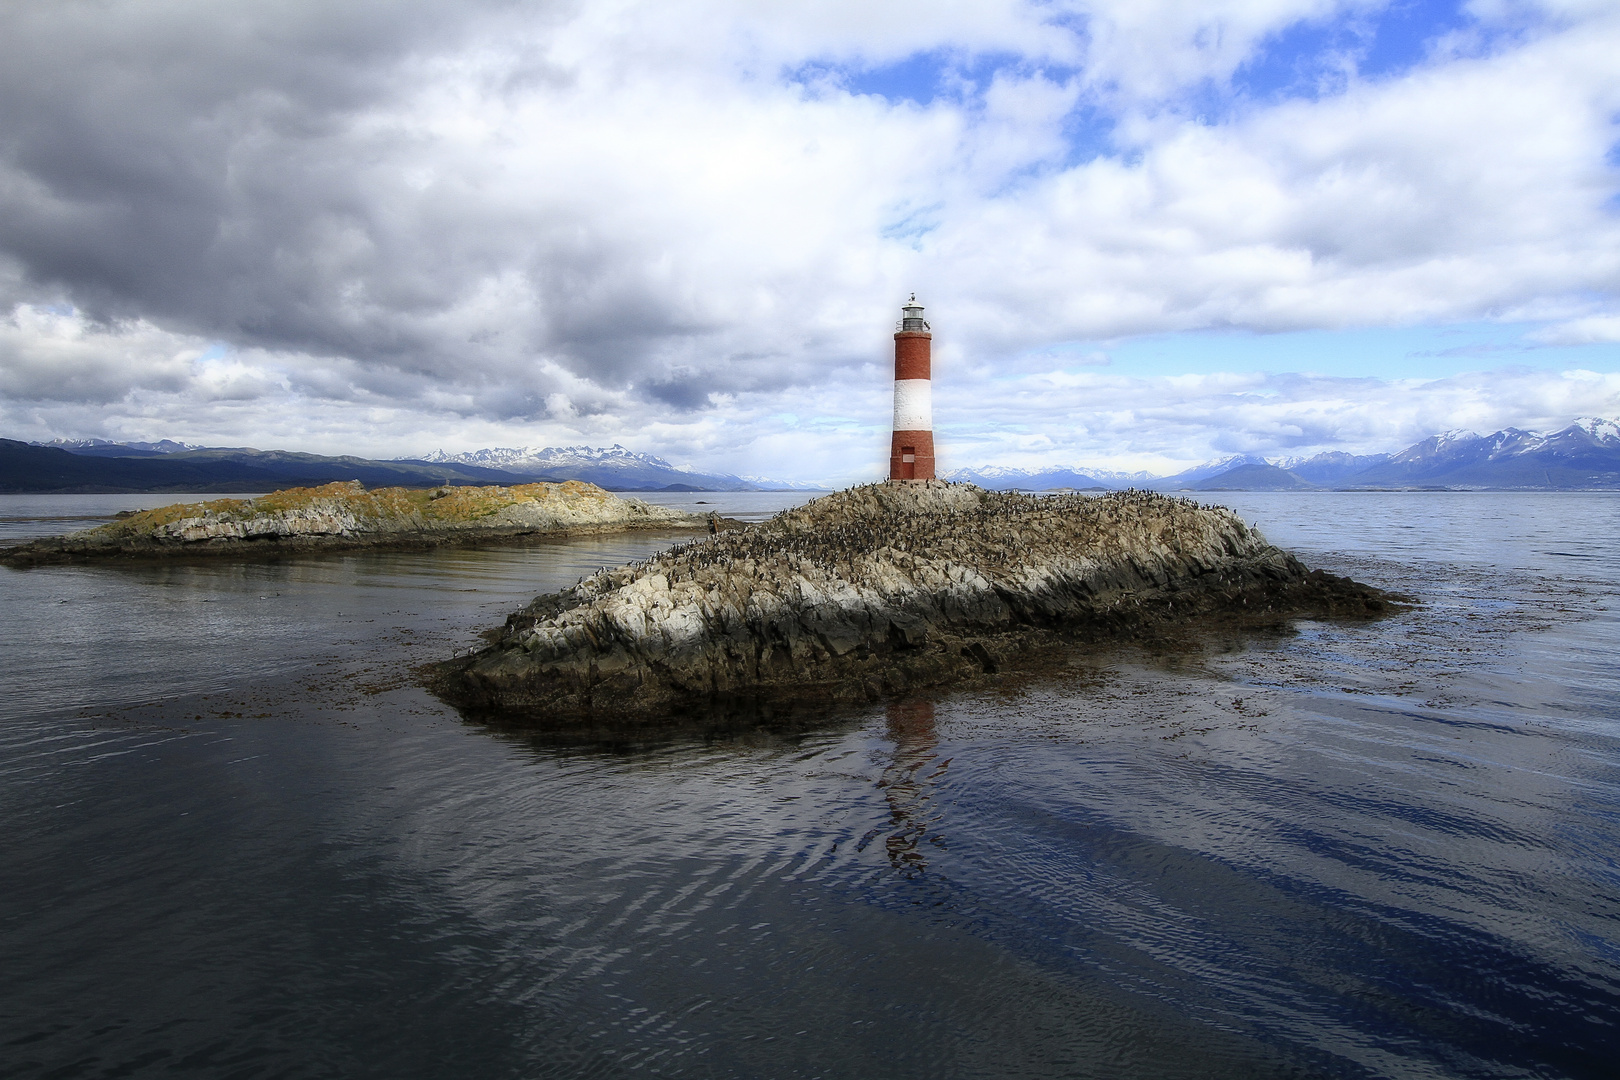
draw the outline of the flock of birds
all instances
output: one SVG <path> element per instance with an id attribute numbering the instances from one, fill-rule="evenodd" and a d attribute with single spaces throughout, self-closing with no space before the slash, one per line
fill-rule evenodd
<path id="1" fill-rule="evenodd" d="M 1098 495 L 1062 494 L 1039 496 L 1010 492 L 975 491 L 976 499 L 964 501 L 884 491 L 885 485 L 869 485 L 826 496 L 751 528 L 722 532 L 675 546 L 639 562 L 599 571 L 575 585 L 575 598 L 582 603 L 650 574 L 662 574 L 671 584 L 682 581 L 714 582 L 717 577 L 736 574 L 780 576 L 807 573 L 857 580 L 875 559 L 914 569 L 919 560 L 941 560 L 993 570 L 1037 563 L 1058 556 L 1117 549 L 1142 527 L 1160 535 L 1201 505 L 1189 499 L 1135 490 Z"/>

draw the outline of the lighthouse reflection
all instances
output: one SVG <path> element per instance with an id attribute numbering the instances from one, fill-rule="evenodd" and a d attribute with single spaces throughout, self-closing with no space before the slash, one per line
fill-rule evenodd
<path id="1" fill-rule="evenodd" d="M 937 758 L 938 739 L 933 701 L 916 700 L 890 704 L 886 710 L 887 732 L 894 749 L 878 783 L 889 806 L 892 831 L 884 842 L 891 865 L 911 875 L 923 873 L 927 868 L 926 843 L 943 847 L 943 839 L 934 829 L 939 817 L 932 804 L 932 792 L 951 760 Z M 881 828 L 868 835 L 874 838 Z"/>

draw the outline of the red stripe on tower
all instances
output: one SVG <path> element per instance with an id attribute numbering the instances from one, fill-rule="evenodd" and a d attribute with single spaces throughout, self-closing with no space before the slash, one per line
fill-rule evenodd
<path id="1" fill-rule="evenodd" d="M 923 316 L 923 307 L 917 304 L 914 293 L 909 302 L 902 307 L 903 317 L 895 335 L 895 381 L 893 430 L 890 471 L 890 480 L 928 480 L 936 477 L 931 408 L 931 334 Z"/>

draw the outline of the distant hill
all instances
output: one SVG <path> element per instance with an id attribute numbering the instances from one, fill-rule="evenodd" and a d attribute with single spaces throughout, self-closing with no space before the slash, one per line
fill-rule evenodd
<path id="1" fill-rule="evenodd" d="M 1279 460 L 1273 463 L 1311 484 L 1324 487 L 1337 487 L 1350 478 L 1365 472 L 1389 460 L 1392 454 L 1354 455 L 1343 452 L 1325 452 L 1309 458 L 1292 458 Z"/>
<path id="2" fill-rule="evenodd" d="M 199 448 L 171 441 L 121 444 L 100 440 L 60 440 L 48 446 L 0 440 L 0 492 L 262 491 L 358 479 L 369 487 L 486 484 L 578 479 L 615 491 L 690 491 L 817 490 L 823 485 L 704 472 L 619 446 L 493 448 L 454 454 L 436 451 L 421 458 L 385 461 L 239 448 Z M 1131 487 L 1179 491 L 1429 488 L 1533 490 L 1620 489 L 1620 422 L 1585 417 L 1556 432 L 1539 433 L 1509 428 L 1487 435 L 1458 430 L 1431 436 L 1395 454 L 1356 455 L 1330 451 L 1304 459 L 1236 455 L 1204 463 L 1168 477 L 1060 465 L 1036 470 L 995 466 L 957 470 L 945 476 L 995 490 L 1116 489 Z"/>
<path id="3" fill-rule="evenodd" d="M 1434 435 L 1396 454 L 1353 455 L 1345 452 L 1324 452 L 1308 458 L 1266 458 L 1254 455 L 1236 455 L 1207 462 L 1170 476 L 1112 473 L 1075 466 L 1033 470 L 998 467 L 956 470 L 948 478 L 971 481 L 985 487 L 1039 490 L 1061 487 L 1143 487 L 1163 491 L 1431 488 L 1525 490 L 1620 489 L 1620 422 L 1586 417 L 1550 434 L 1507 429 L 1483 436 L 1466 430 Z"/>
<path id="4" fill-rule="evenodd" d="M 1195 490 L 1205 481 L 1247 466 L 1268 466 L 1272 464 L 1264 458 L 1254 455 L 1236 455 L 1195 466 L 1180 473 L 1148 480 L 1143 486 L 1158 491 Z"/>
<path id="5" fill-rule="evenodd" d="M 91 438 L 75 440 L 57 439 L 43 445 L 67 450 L 78 455 L 113 457 L 157 457 L 179 452 L 207 448 L 171 441 L 118 443 L 108 440 Z"/>
<path id="6" fill-rule="evenodd" d="M 1338 487 L 1351 478 L 1390 459 L 1389 454 L 1353 455 L 1343 452 L 1325 452 L 1309 458 L 1268 459 L 1252 455 L 1238 455 L 1195 467 L 1177 475 L 1150 482 L 1149 486 L 1159 490 L 1297 490 Z"/>
<path id="7" fill-rule="evenodd" d="M 1266 463 L 1246 463 L 1196 483 L 1191 489 L 1198 491 L 1287 490 L 1315 490 L 1318 486 L 1310 483 L 1291 471 Z"/>
<path id="8" fill-rule="evenodd" d="M 583 480 L 613 491 L 817 490 L 819 485 L 704 473 L 621 447 L 497 448 L 452 455 L 437 451 L 418 459 L 375 460 L 245 448 L 202 448 L 171 441 L 123 444 L 98 439 L 59 440 L 47 445 L 12 443 L 0 451 L 0 492 L 272 491 L 278 488 L 324 484 L 336 480 L 359 480 L 369 487 L 509 484 L 517 482 Z"/>
<path id="9" fill-rule="evenodd" d="M 289 487 L 314 486 L 337 480 L 358 480 L 367 486 L 433 487 L 442 484 L 508 484 L 514 482 L 513 474 L 455 465 L 382 462 L 353 457 L 324 457 L 317 455 L 247 449 L 195 449 L 165 453 L 131 446 L 132 454 L 117 454 L 116 444 L 100 444 L 73 450 L 0 439 L 0 493 L 120 492 L 267 492 Z"/>
<path id="10" fill-rule="evenodd" d="M 1091 473 L 1080 472 L 1070 469 L 1027 470 L 1002 467 L 989 467 L 984 469 L 957 470 L 948 474 L 948 479 L 971 483 L 990 490 L 1006 490 L 1045 491 L 1063 488 L 1082 490 L 1105 490 L 1120 486 Z"/>
<path id="11" fill-rule="evenodd" d="M 586 481 L 613 491 L 729 491 L 787 489 L 819 490 L 819 485 L 775 481 L 759 477 L 745 478 L 729 474 L 705 473 L 688 467 L 673 465 L 664 459 L 631 451 L 618 444 L 606 449 L 579 446 L 554 447 L 493 448 L 453 454 L 436 451 L 418 460 L 423 463 L 453 463 L 525 475 L 538 473 Z"/>

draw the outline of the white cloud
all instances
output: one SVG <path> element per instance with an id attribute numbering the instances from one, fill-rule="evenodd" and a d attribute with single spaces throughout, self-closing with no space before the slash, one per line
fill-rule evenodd
<path id="1" fill-rule="evenodd" d="M 1532 334 L 1534 339 L 1550 345 L 1564 345 L 1607 344 L 1620 343 L 1620 315 L 1600 315 L 1575 319 L 1547 327 Z"/>
<path id="2" fill-rule="evenodd" d="M 879 476 L 888 449 L 888 374 L 879 363 L 849 370 L 847 378 L 795 393 L 791 415 L 776 391 L 731 394 L 723 409 L 652 418 L 628 395 L 597 398 L 593 412 L 582 412 L 566 393 L 551 394 L 538 421 L 492 419 L 489 405 L 423 379 L 414 398 L 402 386 L 366 387 L 363 367 L 301 355 L 251 350 L 227 353 L 205 342 L 141 327 L 95 327 L 79 316 L 22 309 L 0 325 L 0 420 L 15 437 L 47 438 L 60 431 L 107 438 L 149 439 L 158 434 L 209 445 L 296 446 L 318 452 L 407 457 L 430 449 L 542 443 L 613 442 L 726 471 L 791 479 L 854 480 Z M 1063 369 L 1004 376 L 995 370 L 937 366 L 935 415 L 942 466 L 1070 464 L 1167 472 L 1229 453 L 1306 454 L 1331 449 L 1371 452 L 1397 450 L 1439 429 L 1557 428 L 1578 414 L 1620 416 L 1620 373 L 1507 369 L 1435 379 L 1359 379 L 1245 372 L 1133 377 L 1083 355 Z"/>
<path id="3" fill-rule="evenodd" d="M 93 326 L 76 312 L 20 304 L 0 322 L 0 394 L 17 402 L 68 401 L 100 407 L 116 402 L 137 389 L 177 395 L 186 389 L 191 368 L 204 351 L 203 342 L 168 333 L 141 320 L 103 327 Z"/>
<path id="4" fill-rule="evenodd" d="M 1185 87 L 1204 81 L 1225 81 L 1252 55 L 1267 36 L 1299 21 L 1321 21 L 1335 15 L 1363 12 L 1384 5 L 1373 0 L 1214 0 L 1193 4 L 1172 0 L 1116 0 L 1075 6 L 1087 19 L 1090 41 L 1087 53 L 1088 81 L 1116 89 L 1132 101 L 1160 102 Z"/>
<path id="5" fill-rule="evenodd" d="M 1437 431 L 1460 427 L 1489 432 L 1510 426 L 1542 431 L 1562 427 L 1577 415 L 1620 416 L 1620 373 L 1510 369 L 1431 379 L 1363 379 L 1245 373 L 1134 378 L 1107 372 L 1062 372 L 954 389 L 936 388 L 935 419 L 940 456 L 946 466 L 1076 464 L 1118 469 L 1168 472 L 1232 453 L 1309 455 L 1329 449 L 1368 453 L 1397 451 Z"/>
<path id="6" fill-rule="evenodd" d="M 1478 10 L 1490 44 L 1450 39 L 1408 73 L 1343 83 L 1320 97 L 1252 103 L 1225 82 L 1290 24 L 1375 18 L 1375 0 L 819 5 L 581 3 L 569 8 L 420 2 L 386 12 L 292 3 L 220 10 L 191 0 L 117 8 L 66 1 L 0 13 L 0 125 L 16 135 L 0 152 L 0 303 L 0 415 L 15 434 L 167 437 L 381 454 L 508 443 L 614 441 L 738 472 L 833 476 L 855 470 L 882 437 L 889 324 L 896 301 L 915 287 L 929 304 L 943 365 L 961 380 L 938 388 L 942 423 L 959 399 L 958 446 L 991 461 L 1070 453 L 1144 462 L 1327 444 L 1385 449 L 1411 435 L 1569 404 L 1572 413 L 1604 411 L 1500 372 L 1413 387 L 1231 375 L 1161 383 L 1105 368 L 1064 375 L 1124 336 L 1213 328 L 1331 328 L 1522 317 L 1561 319 L 1539 335 L 1549 346 L 1620 341 L 1620 180 L 1605 155 L 1620 137 L 1620 11 L 1609 5 Z M 854 73 L 928 53 L 965 82 L 926 105 L 852 92 Z M 1111 131 L 1075 151 L 1072 124 L 1095 113 Z"/>

